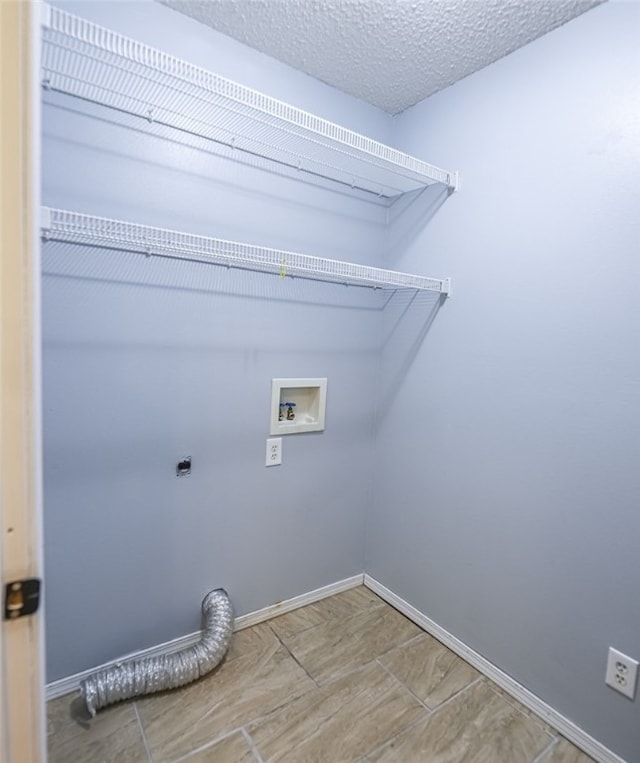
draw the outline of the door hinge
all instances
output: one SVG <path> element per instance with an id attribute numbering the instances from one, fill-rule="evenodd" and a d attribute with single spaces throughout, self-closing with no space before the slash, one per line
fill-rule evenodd
<path id="1" fill-rule="evenodd" d="M 33 614 L 37 611 L 40 601 L 40 594 L 41 582 L 39 578 L 14 581 L 6 584 L 4 595 L 4 620 L 10 620 Z"/>

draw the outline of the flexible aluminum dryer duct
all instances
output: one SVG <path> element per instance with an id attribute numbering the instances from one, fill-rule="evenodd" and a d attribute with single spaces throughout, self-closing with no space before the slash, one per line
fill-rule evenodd
<path id="1" fill-rule="evenodd" d="M 176 653 L 130 661 L 96 673 L 81 682 L 81 694 L 92 717 L 100 709 L 116 702 L 142 695 L 179 687 L 191 682 L 210 672 L 221 662 L 227 651 L 233 631 L 233 609 L 225 589 L 216 589 L 207 594 L 202 603 L 203 627 L 201 638 L 199 642 Z"/>

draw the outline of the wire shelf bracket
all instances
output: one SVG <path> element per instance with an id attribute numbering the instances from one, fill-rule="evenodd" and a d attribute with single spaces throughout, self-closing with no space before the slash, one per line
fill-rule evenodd
<path id="1" fill-rule="evenodd" d="M 282 278 L 296 277 L 327 282 L 389 290 L 406 289 L 435 292 L 448 296 L 451 290 L 450 279 L 432 278 L 292 252 L 219 239 L 183 232 L 52 208 L 42 207 L 41 212 L 41 229 L 43 242 L 53 241 L 71 244 L 88 245 L 154 256 L 188 260 L 278 275 Z"/>
<path id="2" fill-rule="evenodd" d="M 42 14 L 42 84 L 45 89 L 59 92 L 200 137 L 276 163 L 389 199 L 434 184 L 440 184 L 453 193 L 458 184 L 457 173 L 442 169 L 365 136 L 261 93 L 60 9 L 46 5 Z"/>

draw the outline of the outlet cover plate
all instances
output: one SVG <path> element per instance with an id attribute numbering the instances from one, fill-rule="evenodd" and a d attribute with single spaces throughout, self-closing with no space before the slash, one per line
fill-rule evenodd
<path id="1" fill-rule="evenodd" d="M 637 679 L 638 661 L 610 647 L 608 653 L 607 666 L 605 680 L 606 684 L 630 699 L 634 700 Z"/>
<path id="2" fill-rule="evenodd" d="M 265 465 L 268 467 L 282 464 L 282 437 L 275 437 L 266 439 L 266 456 Z"/>

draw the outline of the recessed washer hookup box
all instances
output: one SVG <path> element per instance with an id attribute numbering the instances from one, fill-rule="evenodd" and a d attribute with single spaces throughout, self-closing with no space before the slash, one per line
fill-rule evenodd
<path id="1" fill-rule="evenodd" d="M 280 435 L 324 430 L 326 401 L 327 378 L 278 378 L 272 380 L 272 392 L 270 426 L 270 435 Z"/>

